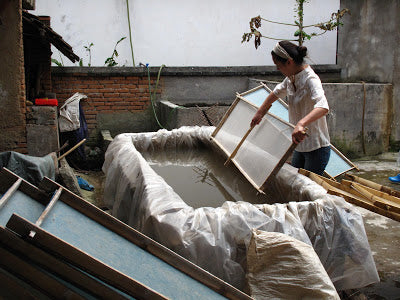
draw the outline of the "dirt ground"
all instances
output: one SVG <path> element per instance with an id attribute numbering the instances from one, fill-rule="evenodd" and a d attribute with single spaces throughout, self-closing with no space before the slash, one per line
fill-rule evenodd
<path id="1" fill-rule="evenodd" d="M 340 294 L 342 299 L 350 299 L 354 300 L 365 299 L 391 299 L 400 299 L 400 222 L 395 221 L 359 207 L 360 212 L 363 216 L 365 229 L 368 237 L 371 249 L 380 278 L 380 282 L 360 289 L 345 292 Z M 370 157 L 366 157 L 353 161 L 358 167 L 360 171 L 351 171 L 350 173 L 373 181 L 400 191 L 400 184 L 393 184 L 388 179 L 389 176 L 395 176 L 400 170 L 396 163 L 398 153 L 390 152 L 378 156 Z M 93 191 L 80 190 L 84 199 L 105 210 L 103 198 L 105 175 L 102 171 L 92 171 L 82 172 L 75 172 L 95 187 Z"/>

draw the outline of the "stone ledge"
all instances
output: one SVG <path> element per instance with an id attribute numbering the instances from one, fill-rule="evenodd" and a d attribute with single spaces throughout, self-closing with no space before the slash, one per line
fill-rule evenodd
<path id="1" fill-rule="evenodd" d="M 163 67 L 161 74 L 163 76 L 247 76 L 282 75 L 274 66 L 244 66 L 222 67 Z M 144 76 L 148 76 L 147 70 L 143 67 L 55 67 L 53 66 L 51 70 L 53 75 L 89 76 Z M 333 74 L 340 77 L 341 69 L 338 65 L 312 65 L 313 69 L 319 74 Z M 159 66 L 149 68 L 151 76 L 157 76 L 160 68 Z"/>

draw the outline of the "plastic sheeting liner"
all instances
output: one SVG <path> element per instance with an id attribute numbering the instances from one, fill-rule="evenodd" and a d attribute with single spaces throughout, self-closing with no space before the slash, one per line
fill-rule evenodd
<path id="1" fill-rule="evenodd" d="M 288 235 L 313 247 L 337 289 L 362 287 L 379 280 L 363 225 L 361 215 L 355 207 L 345 202 L 343 198 L 330 195 L 320 186 L 308 178 L 298 173 L 296 169 L 286 164 L 271 183 L 275 192 L 277 200 L 285 199 L 286 204 L 256 205 L 241 201 L 237 202 L 226 201 L 222 206 L 217 208 L 203 207 L 195 209 L 187 205 L 161 177 L 154 172 L 139 151 L 162 151 L 167 148 L 174 149 L 191 149 L 202 146 L 213 148 L 214 144 L 209 140 L 215 127 L 182 127 L 173 131 L 161 130 L 157 132 L 120 134 L 115 138 L 106 151 L 103 170 L 106 175 L 104 201 L 111 209 L 114 216 L 166 246 L 211 273 L 241 289 L 245 289 L 246 253 L 254 229 L 270 232 L 278 232 Z M 337 253 L 334 249 L 343 248 L 343 242 L 351 246 L 351 251 Z M 334 261 L 337 265 L 323 264 L 326 256 L 329 262 Z M 346 263 L 353 258 L 353 264 Z M 342 274 L 339 278 L 335 274 Z M 336 254 L 341 256 L 335 259 Z M 313 204 L 318 200 L 318 205 Z M 353 255 L 358 252 L 359 256 Z"/>

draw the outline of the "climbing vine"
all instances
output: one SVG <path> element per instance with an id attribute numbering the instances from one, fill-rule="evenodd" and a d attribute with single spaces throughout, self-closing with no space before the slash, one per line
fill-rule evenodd
<path id="1" fill-rule="evenodd" d="M 305 39 L 309 40 L 313 37 L 322 35 L 329 31 L 335 30 L 341 25 L 343 25 L 340 20 L 346 13 L 350 14 L 350 11 L 346 8 L 343 9 L 331 14 L 331 18 L 327 21 L 311 25 L 304 25 L 303 21 L 304 17 L 304 3 L 306 3 L 310 0 L 296 0 L 295 12 L 296 12 L 295 19 L 294 23 L 285 23 L 269 20 L 259 16 L 251 18 L 250 23 L 250 32 L 244 33 L 242 37 L 242 43 L 250 41 L 254 36 L 254 42 L 256 50 L 260 46 L 261 42 L 261 38 L 264 38 L 276 40 L 282 40 L 286 38 L 271 37 L 263 35 L 259 29 L 261 26 L 263 21 L 277 24 L 297 27 L 294 33 L 294 38 L 286 40 L 297 41 L 299 45 L 302 45 Z M 312 28 L 310 27 L 318 28 L 321 32 L 315 32 L 307 33 L 305 28 Z"/>

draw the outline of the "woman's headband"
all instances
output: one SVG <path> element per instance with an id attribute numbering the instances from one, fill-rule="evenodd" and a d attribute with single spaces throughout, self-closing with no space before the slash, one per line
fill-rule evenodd
<path id="1" fill-rule="evenodd" d="M 273 50 L 272 51 L 277 55 L 282 58 L 287 59 L 292 59 L 293 61 L 293 59 L 287 52 L 279 43 L 279 41 L 275 46 Z"/>

